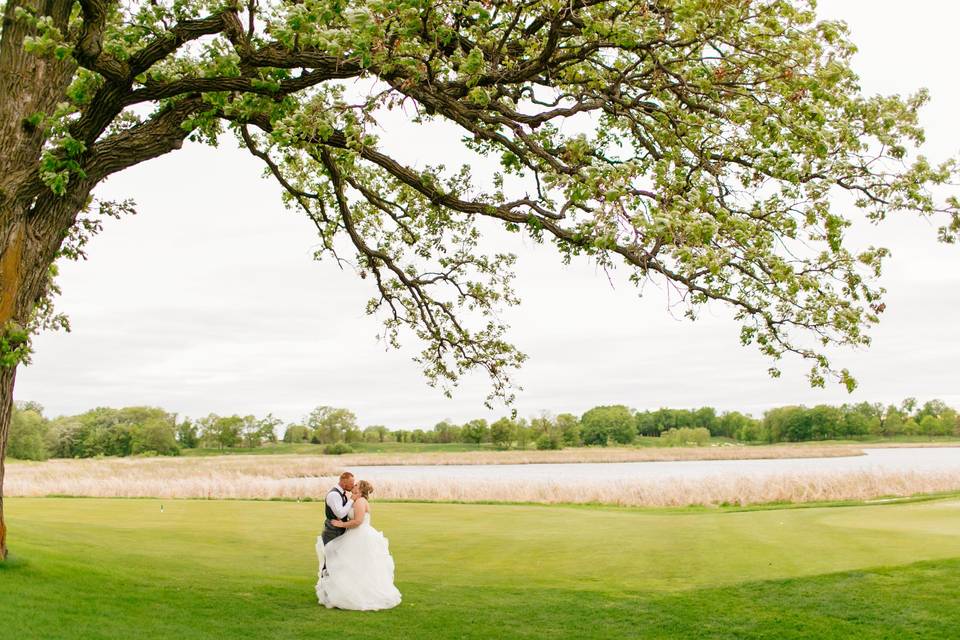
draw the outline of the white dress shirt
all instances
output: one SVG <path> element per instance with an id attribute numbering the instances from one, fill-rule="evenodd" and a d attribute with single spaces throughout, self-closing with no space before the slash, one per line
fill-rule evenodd
<path id="1" fill-rule="evenodd" d="M 334 487 L 334 491 L 329 492 L 326 497 L 326 503 L 337 517 L 342 520 L 346 519 L 350 510 L 353 505 L 353 501 L 350 497 L 344 505 L 342 498 L 345 494 L 344 490 L 339 485 Z"/>

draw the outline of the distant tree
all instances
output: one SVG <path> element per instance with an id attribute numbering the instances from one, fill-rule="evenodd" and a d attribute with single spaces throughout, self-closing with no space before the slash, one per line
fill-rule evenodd
<path id="1" fill-rule="evenodd" d="M 693 412 L 692 421 L 692 426 L 707 429 L 711 435 L 720 435 L 717 414 L 716 410 L 711 407 L 703 407 Z"/>
<path id="2" fill-rule="evenodd" d="M 926 402 L 923 404 L 914 416 L 914 418 L 917 422 L 922 424 L 923 419 L 927 416 L 931 416 L 935 418 L 939 419 L 942 414 L 950 408 L 941 400 L 935 399 Z"/>
<path id="3" fill-rule="evenodd" d="M 553 431 L 542 433 L 536 437 L 535 445 L 538 450 L 558 450 L 564 448 L 564 443 L 561 432 L 558 429 Z"/>
<path id="4" fill-rule="evenodd" d="M 45 460 L 49 457 L 49 453 L 46 441 L 49 430 L 49 424 L 42 414 L 42 407 L 35 403 L 18 403 L 13 409 L 13 414 L 11 418 L 9 437 L 7 444 L 8 449 L 7 453 L 10 457 L 23 460 Z"/>
<path id="5" fill-rule="evenodd" d="M 624 405 L 594 407 L 587 411 L 581 418 L 581 432 L 584 443 L 605 446 L 611 441 L 622 444 L 627 444 L 634 441 L 636 433 L 636 422 L 632 412 Z"/>
<path id="6" fill-rule="evenodd" d="M 121 418 L 120 410 L 107 407 L 98 407 L 76 416 L 79 423 L 79 428 L 76 437 L 76 447 L 73 455 L 80 457 L 91 457 L 104 455 L 125 456 L 131 453 L 131 434 Z"/>
<path id="7" fill-rule="evenodd" d="M 900 408 L 900 412 L 905 418 L 912 416 L 913 412 L 917 408 L 918 402 L 916 398 L 912 397 L 907 397 L 901 404 Z"/>
<path id="8" fill-rule="evenodd" d="M 800 406 L 785 406 L 768 410 L 764 415 L 763 425 L 766 438 L 769 442 L 794 441 L 810 440 L 813 436 L 812 428 L 807 413 L 807 408 Z"/>
<path id="9" fill-rule="evenodd" d="M 715 410 L 707 407 L 699 417 L 696 412 L 684 409 L 660 408 L 658 410 L 638 418 L 637 431 L 643 435 L 657 435 L 671 428 L 677 428 L 698 426 L 698 420 L 703 422 L 705 426 L 713 423 L 716 418 Z"/>
<path id="10" fill-rule="evenodd" d="M 175 415 L 155 407 L 127 407 L 119 409 L 104 407 L 99 407 L 75 416 L 59 419 L 52 424 L 49 447 L 55 455 L 69 457 L 90 457 L 99 455 L 114 456 L 126 456 L 134 453 L 134 439 L 147 423 L 152 424 L 151 428 L 156 428 L 156 424 L 163 423 L 171 438 L 176 439 Z"/>
<path id="11" fill-rule="evenodd" d="M 42 416 L 44 415 L 44 407 L 39 402 L 33 401 L 18 401 L 14 403 L 14 408 L 15 408 L 21 411 L 32 411 Z"/>
<path id="12" fill-rule="evenodd" d="M 806 441 L 815 439 L 815 433 L 810 410 L 805 407 L 796 407 L 787 414 L 786 431 L 786 439 L 793 442 Z"/>
<path id="13" fill-rule="evenodd" d="M 562 430 L 556 419 L 549 414 L 545 412 L 539 416 L 532 418 L 529 423 L 530 439 L 538 449 L 560 449 L 564 446 Z"/>
<path id="14" fill-rule="evenodd" d="M 719 433 L 724 436 L 734 438 L 740 441 L 758 441 L 763 439 L 763 435 L 762 422 L 755 419 L 749 416 L 736 411 L 726 412 L 719 418 Z"/>
<path id="15" fill-rule="evenodd" d="M 189 419 L 185 419 L 176 426 L 176 439 L 181 447 L 189 449 L 196 448 L 199 444 L 199 430 L 197 425 Z"/>
<path id="16" fill-rule="evenodd" d="M 265 417 L 258 420 L 258 426 L 259 436 L 262 443 L 268 443 L 275 444 L 278 440 L 278 431 L 284 422 L 269 412 Z"/>
<path id="17" fill-rule="evenodd" d="M 260 424 L 256 417 L 252 415 L 246 415 L 241 418 L 240 433 L 240 445 L 246 448 L 256 448 L 262 446 L 262 440 L 260 428 Z"/>
<path id="18" fill-rule="evenodd" d="M 306 426 L 312 430 L 312 441 L 319 443 L 334 443 L 340 441 L 351 441 L 348 436 L 354 437 L 353 441 L 358 441 L 362 437 L 357 422 L 356 416 L 348 409 L 325 406 L 320 406 L 313 410 L 306 418 L 304 422 Z M 352 432 L 357 432 L 354 436 Z"/>
<path id="19" fill-rule="evenodd" d="M 960 436 L 960 414 L 956 410 L 952 411 L 953 421 L 952 428 L 950 432 L 950 435 Z M 948 423 L 948 427 L 950 426 Z"/>
<path id="20" fill-rule="evenodd" d="M 932 412 L 925 412 L 921 410 L 922 417 L 919 423 L 919 429 L 922 434 L 931 437 L 953 435 L 956 429 L 957 423 L 957 412 L 944 404 L 936 407 L 936 415 Z"/>
<path id="21" fill-rule="evenodd" d="M 886 436 L 895 436 L 903 434 L 905 430 L 904 421 L 904 417 L 900 409 L 894 405 L 890 405 L 886 408 L 882 433 Z"/>
<path id="22" fill-rule="evenodd" d="M 418 428 L 411 431 L 409 441 L 417 443 L 429 444 L 436 442 L 436 434 L 432 431 L 427 431 Z"/>
<path id="23" fill-rule="evenodd" d="M 490 425 L 490 435 L 491 441 L 495 447 L 502 449 L 508 449 L 512 447 L 516 434 L 516 425 L 514 421 L 509 418 L 504 417 L 496 421 Z"/>
<path id="24" fill-rule="evenodd" d="M 310 442 L 310 429 L 302 425 L 296 424 L 288 425 L 284 433 L 283 440 L 286 443 L 295 443 Z"/>
<path id="25" fill-rule="evenodd" d="M 226 416 L 219 416 L 215 414 L 210 414 L 198 421 L 201 431 L 201 440 L 205 445 L 221 449 L 234 447 L 240 444 L 244 425 L 244 419 L 238 415 Z"/>
<path id="26" fill-rule="evenodd" d="M 534 437 L 536 437 L 543 433 L 550 431 L 553 428 L 555 428 L 554 420 L 550 414 L 546 412 L 542 412 L 541 414 L 530 419 L 529 418 L 528 424 Z"/>
<path id="27" fill-rule="evenodd" d="M 686 409 L 673 409 L 675 428 L 690 427 L 694 427 L 696 424 L 696 419 L 695 414 L 693 411 Z"/>
<path id="28" fill-rule="evenodd" d="M 873 415 L 874 420 L 871 424 L 871 431 L 879 434 L 884 433 L 886 426 L 887 412 L 883 404 L 883 403 L 872 403 Z"/>
<path id="29" fill-rule="evenodd" d="M 468 443 L 479 444 L 490 440 L 490 428 L 486 419 L 476 419 L 468 422 L 463 425 L 461 431 L 461 438 L 463 442 Z"/>
<path id="30" fill-rule="evenodd" d="M 635 423 L 633 419 L 632 412 L 624 407 L 619 408 L 615 407 L 611 407 L 607 417 L 608 421 L 608 434 L 611 440 L 618 444 L 629 444 L 635 441 L 636 436 Z"/>
<path id="31" fill-rule="evenodd" d="M 883 434 L 886 417 L 886 409 L 882 403 L 861 402 L 845 408 L 845 417 L 847 418 L 848 430 L 854 428 L 853 425 L 862 425 L 866 428 L 863 433 L 878 436 Z M 863 420 L 852 417 L 854 414 L 862 416 Z"/>
<path id="32" fill-rule="evenodd" d="M 386 426 L 378 425 L 370 426 L 364 429 L 364 439 L 369 442 L 385 443 L 390 433 Z"/>
<path id="33" fill-rule="evenodd" d="M 556 418 L 556 424 L 561 433 L 563 444 L 567 446 L 576 447 L 582 445 L 580 419 L 576 416 L 569 413 L 561 413 Z"/>
<path id="34" fill-rule="evenodd" d="M 919 424 L 913 417 L 908 417 L 903 424 L 903 433 L 910 436 L 921 435 L 921 430 Z"/>
<path id="35" fill-rule="evenodd" d="M 529 424 L 526 419 L 521 418 L 515 421 L 515 438 L 518 449 L 525 450 L 533 438 L 533 432 Z"/>
<path id="36" fill-rule="evenodd" d="M 659 435 L 660 431 L 656 417 L 651 411 L 644 411 L 635 413 L 636 430 L 638 435 L 650 437 Z"/>
<path id="37" fill-rule="evenodd" d="M 283 422 L 269 413 L 265 418 L 258 418 L 253 415 L 247 415 L 242 417 L 242 423 L 240 427 L 240 438 L 242 445 L 247 448 L 254 448 L 259 447 L 266 443 L 273 443 L 277 442 L 277 430 Z"/>
<path id="38" fill-rule="evenodd" d="M 175 432 L 169 420 L 161 417 L 152 417 L 139 424 L 131 430 L 131 443 L 130 447 L 133 454 L 152 453 L 163 455 L 176 455 L 180 452 L 176 441 Z"/>
<path id="39" fill-rule="evenodd" d="M 676 412 L 672 409 L 662 407 L 650 414 L 650 427 L 645 435 L 654 435 L 659 436 L 659 434 L 668 429 L 677 427 Z"/>
<path id="40" fill-rule="evenodd" d="M 47 448 L 53 458 L 70 458 L 79 457 L 80 443 L 82 436 L 82 426 L 75 416 L 60 417 L 50 421 L 49 428 L 46 439 Z"/>
<path id="41" fill-rule="evenodd" d="M 867 411 L 862 407 L 852 407 L 847 404 L 839 408 L 840 417 L 835 429 L 835 434 L 830 437 L 858 438 L 879 430 L 879 421 L 873 413 L 872 405 Z"/>
<path id="42" fill-rule="evenodd" d="M 937 435 L 939 436 L 941 424 L 938 418 L 930 414 L 926 414 L 918 421 L 919 429 L 919 433 L 931 437 Z"/>
<path id="43" fill-rule="evenodd" d="M 461 428 L 448 420 L 444 420 L 434 425 L 434 432 L 438 443 L 448 443 L 457 442 L 460 440 Z"/>
<path id="44" fill-rule="evenodd" d="M 796 440 L 825 440 L 845 435 L 842 430 L 843 413 L 840 408 L 828 405 L 818 405 L 806 411 L 805 422 L 805 430 L 810 434 L 806 437 L 797 437 Z"/>

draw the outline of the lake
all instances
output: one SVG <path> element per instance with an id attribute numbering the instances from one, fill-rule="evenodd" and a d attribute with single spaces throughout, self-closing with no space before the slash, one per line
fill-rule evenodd
<path id="1" fill-rule="evenodd" d="M 356 466 L 350 468 L 357 476 L 373 480 L 414 480 L 431 481 L 454 480 L 487 480 L 546 481 L 567 484 L 582 482 L 654 480 L 701 480 L 705 478 L 746 476 L 754 478 L 790 474 L 825 473 L 863 471 L 929 472 L 933 471 L 960 472 L 960 447 L 867 448 L 863 456 L 756 460 L 727 460 L 597 463 L 469 465 Z"/>

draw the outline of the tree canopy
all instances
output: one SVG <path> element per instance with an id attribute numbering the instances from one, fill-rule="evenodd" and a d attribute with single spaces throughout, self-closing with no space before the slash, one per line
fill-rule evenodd
<path id="1" fill-rule="evenodd" d="M 3 40 L 26 36 L 23 46 L 66 80 L 52 108 L 25 114 L 21 124 L 46 140 L 23 196 L 65 200 L 112 173 L 180 146 L 185 137 L 214 144 L 229 131 L 284 188 L 288 205 L 299 208 L 316 224 L 325 255 L 350 266 L 377 287 L 368 311 L 383 314 L 391 343 L 407 328 L 425 342 L 420 360 L 430 381 L 446 386 L 471 367 L 486 369 L 500 395 L 509 391 L 509 371 L 524 358 L 506 339 L 496 309 L 516 301 L 510 286 L 513 256 L 481 250 L 479 221 L 488 217 L 558 246 L 566 260 L 585 253 L 606 268 L 624 264 L 637 284 L 654 277 L 671 285 L 693 314 L 711 299 L 728 304 L 742 323 L 741 340 L 774 359 L 793 352 L 811 361 L 810 381 L 820 385 L 831 370 L 823 346 L 867 344 L 866 329 L 884 308 L 876 281 L 886 249 L 848 247 L 844 235 L 852 217 L 831 203 L 838 190 L 855 194 L 857 207 L 875 221 L 897 211 L 948 214 L 940 235 L 950 241 L 958 230 L 957 200 L 937 203 L 930 187 L 949 181 L 956 167 L 906 156 L 924 138 L 916 114 L 928 95 L 863 97 L 849 62 L 854 50 L 843 24 L 817 20 L 812 4 L 803 1 L 619 0 L 532 1 L 310 0 L 292 2 L 180 0 L 144 3 L 86 0 L 47 4 L 7 2 Z M 412 109 L 417 124 L 443 119 L 460 125 L 464 147 L 499 159 L 501 168 L 490 183 L 475 180 L 469 167 L 445 167 L 442 150 L 426 150 L 427 168 L 408 167 L 379 150 L 377 115 L 400 106 Z"/>

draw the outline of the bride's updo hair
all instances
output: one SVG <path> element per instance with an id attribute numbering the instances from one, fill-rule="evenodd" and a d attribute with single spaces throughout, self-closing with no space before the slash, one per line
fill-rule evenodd
<path id="1" fill-rule="evenodd" d="M 365 480 L 360 480 L 356 485 L 359 491 L 364 498 L 368 498 L 370 494 L 374 491 L 373 485 L 369 482 Z"/>

